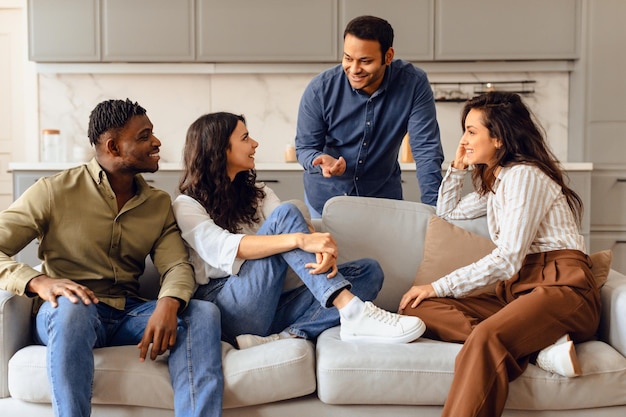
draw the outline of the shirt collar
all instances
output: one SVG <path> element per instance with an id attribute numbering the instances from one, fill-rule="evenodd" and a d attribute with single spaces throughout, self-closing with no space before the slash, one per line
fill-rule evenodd
<path id="1" fill-rule="evenodd" d="M 98 184 L 101 185 L 106 177 L 106 172 L 100 165 L 94 156 L 86 165 L 89 172 L 94 181 Z M 137 188 L 136 196 L 141 196 L 147 192 L 150 187 L 141 174 L 137 174 L 135 177 L 135 184 Z"/>

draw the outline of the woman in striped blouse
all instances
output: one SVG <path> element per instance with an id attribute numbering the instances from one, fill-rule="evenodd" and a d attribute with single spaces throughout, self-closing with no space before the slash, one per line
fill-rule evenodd
<path id="1" fill-rule="evenodd" d="M 566 185 L 560 164 L 547 145 L 542 130 L 518 94 L 497 91 L 484 94 L 467 101 L 462 112 L 463 133 L 454 160 L 444 178 L 439 191 L 437 215 L 447 220 L 475 218 L 486 214 L 490 235 L 496 247 L 490 254 L 427 285 L 413 286 L 402 297 L 399 308 L 404 314 L 420 316 L 427 326 L 426 337 L 465 344 L 456 358 L 454 378 L 442 416 L 501 416 L 507 398 L 509 382 L 521 375 L 531 360 L 542 368 L 567 376 L 577 376 L 580 372 L 573 343 L 591 339 L 597 330 L 600 312 L 599 292 L 595 286 L 579 225 L 583 209 L 580 197 Z M 469 166 L 473 166 L 472 176 L 475 192 L 462 197 L 461 190 Z M 496 290 L 473 296 L 469 293 L 497 282 Z"/>

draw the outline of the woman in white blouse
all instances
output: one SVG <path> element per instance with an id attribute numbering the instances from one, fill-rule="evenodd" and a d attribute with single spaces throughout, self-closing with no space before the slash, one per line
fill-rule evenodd
<path id="1" fill-rule="evenodd" d="M 543 368 L 569 377 L 581 374 L 573 343 L 591 339 L 598 327 L 600 310 L 599 293 L 594 283 L 579 226 L 583 208 L 580 197 L 567 186 L 559 163 L 548 147 L 541 129 L 518 94 L 495 91 L 473 98 L 465 104 L 462 114 L 463 134 L 454 159 L 440 187 L 436 214 L 445 219 L 468 219 L 487 215 L 490 236 L 496 247 L 490 254 L 470 265 L 460 268 L 428 285 L 413 286 L 403 296 L 399 306 L 402 313 L 419 316 L 427 325 L 426 337 L 465 344 L 456 358 L 454 378 L 442 416 L 500 416 L 504 407 L 508 392 L 508 384 L 524 371 L 531 360 Z M 475 192 L 461 196 L 463 180 L 471 165 Z M 467 294 L 496 282 L 496 291 L 472 297 Z"/>
<path id="2" fill-rule="evenodd" d="M 343 340 L 406 343 L 418 338 L 426 330 L 420 318 L 402 316 L 379 309 L 367 300 L 374 299 L 382 286 L 383 272 L 376 260 L 364 259 L 336 265 L 338 247 L 330 233 L 316 233 L 295 204 L 281 202 L 271 189 L 256 180 L 254 156 L 258 143 L 249 134 L 243 116 L 221 112 L 201 116 L 188 129 L 183 157 L 184 171 L 179 187 L 181 192 L 172 205 L 184 240 L 188 246 L 198 287 L 194 297 L 214 302 L 221 310 L 223 338 L 241 349 L 283 338 L 294 337 L 314 339 L 325 329 L 341 324 L 340 336 Z M 288 271 L 294 271 L 304 284 L 292 289 L 284 284 Z"/>

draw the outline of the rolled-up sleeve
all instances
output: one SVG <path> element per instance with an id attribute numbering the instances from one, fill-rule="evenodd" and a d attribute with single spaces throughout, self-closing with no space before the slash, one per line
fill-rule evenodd
<path id="1" fill-rule="evenodd" d="M 239 262 L 236 257 L 241 239 L 246 235 L 242 234 L 233 234 L 217 225 L 199 202 L 189 196 L 181 195 L 176 198 L 173 204 L 174 213 L 184 241 L 197 255 L 201 260 L 214 270 L 218 270 L 223 272 L 214 271 L 215 277 L 220 275 L 224 276 L 236 274 L 243 262 Z"/>

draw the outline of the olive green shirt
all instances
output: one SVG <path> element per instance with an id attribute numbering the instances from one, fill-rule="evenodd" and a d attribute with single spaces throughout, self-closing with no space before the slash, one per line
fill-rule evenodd
<path id="1" fill-rule="evenodd" d="M 191 298 L 195 283 L 187 251 L 174 218 L 169 193 L 149 187 L 141 175 L 135 176 L 136 194 L 118 211 L 116 198 L 105 172 L 93 158 L 89 163 L 40 179 L 7 209 L 0 213 L 0 288 L 21 295 L 33 296 L 25 290 L 29 281 L 43 272 L 48 276 L 70 279 L 90 288 L 102 302 L 119 309 L 124 308 L 126 297 L 138 297 L 139 277 L 143 272 L 147 255 L 151 255 L 155 266 L 161 276 L 161 287 L 158 297 L 175 297 L 185 303 Z M 14 261 L 12 257 L 34 239 L 39 239 L 38 257 L 43 260 L 41 273 L 28 265 Z"/>

